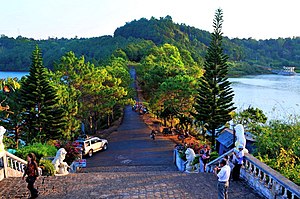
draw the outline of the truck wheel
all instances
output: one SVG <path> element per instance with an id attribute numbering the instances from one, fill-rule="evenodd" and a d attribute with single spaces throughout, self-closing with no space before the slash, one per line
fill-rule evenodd
<path id="1" fill-rule="evenodd" d="M 93 150 L 91 150 L 88 152 L 88 156 L 91 157 L 92 157 L 93 153 Z"/>
<path id="2" fill-rule="evenodd" d="M 107 150 L 108 147 L 107 144 L 104 144 L 103 149 L 104 151 Z"/>

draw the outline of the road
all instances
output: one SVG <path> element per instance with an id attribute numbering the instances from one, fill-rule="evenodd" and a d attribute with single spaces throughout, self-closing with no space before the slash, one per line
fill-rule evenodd
<path id="1" fill-rule="evenodd" d="M 101 151 L 94 154 L 92 158 L 87 158 L 87 167 L 85 170 L 86 172 L 90 171 L 94 171 L 100 167 L 133 166 L 157 166 L 156 169 L 159 170 L 161 169 L 166 170 L 177 170 L 173 162 L 173 148 L 175 144 L 171 141 L 167 139 L 162 139 L 158 137 L 154 140 L 150 139 L 150 130 L 147 126 L 142 120 L 140 115 L 132 110 L 130 106 L 127 106 L 125 109 L 124 119 L 118 130 L 114 132 L 109 136 L 108 140 L 109 142 L 107 151 Z"/>

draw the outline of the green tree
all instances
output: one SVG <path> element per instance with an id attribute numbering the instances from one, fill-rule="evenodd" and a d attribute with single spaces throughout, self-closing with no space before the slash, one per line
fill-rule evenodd
<path id="1" fill-rule="evenodd" d="M 11 78 L 6 78 L 8 79 L 4 79 L 0 80 L 0 90 L 3 92 L 0 92 L 0 125 L 4 126 L 7 130 L 14 133 L 13 144 L 14 142 L 13 147 L 18 148 L 18 142 L 21 137 L 21 135 L 20 131 L 22 127 L 23 123 L 23 120 L 21 114 L 21 107 L 19 103 L 15 103 L 19 100 L 20 95 L 19 93 L 20 85 L 19 80 Z"/>
<path id="2" fill-rule="evenodd" d="M 288 123 L 275 120 L 270 122 L 269 126 L 264 126 L 261 128 L 261 132 L 257 137 L 255 144 L 257 148 L 254 155 L 271 167 L 279 172 L 299 185 L 300 185 L 300 178 L 299 174 L 300 170 L 300 133 L 300 124 L 298 121 L 294 122 L 290 121 Z"/>
<path id="3" fill-rule="evenodd" d="M 239 124 L 243 124 L 246 129 L 252 133 L 256 135 L 260 134 L 260 128 L 258 128 L 261 124 L 265 124 L 267 120 L 267 118 L 266 116 L 261 109 L 250 107 L 248 107 L 248 108 L 238 113 L 234 113 L 233 117 L 234 123 Z"/>
<path id="4" fill-rule="evenodd" d="M 63 133 L 63 137 L 68 140 L 69 140 L 76 137 L 80 134 L 80 121 L 77 114 L 78 114 L 80 106 L 78 100 L 80 96 L 80 92 L 77 90 L 71 85 L 66 81 L 63 79 L 64 75 L 65 74 L 61 71 L 57 70 L 55 72 L 51 72 L 50 74 L 51 80 L 51 84 L 52 84 L 55 89 L 56 87 L 58 98 L 58 103 L 64 110 L 66 114 L 65 116 L 66 122 L 65 129 L 64 127 Z"/>
<path id="5" fill-rule="evenodd" d="M 195 106 L 194 104 L 195 111 L 193 114 L 196 119 L 199 123 L 205 124 L 206 129 L 207 129 L 211 132 L 212 140 L 212 147 L 215 143 L 215 129 L 219 128 L 224 125 L 231 119 L 230 112 L 235 110 L 234 103 L 232 102 L 234 95 L 227 76 L 228 71 L 228 67 L 227 62 L 228 56 L 223 53 L 222 42 L 222 34 L 221 30 L 223 21 L 223 13 L 221 9 L 218 9 L 215 14 L 215 17 L 213 23 L 214 31 L 211 36 L 212 38 L 207 54 L 205 58 L 204 69 L 205 71 L 203 76 L 199 80 L 199 85 L 198 94 L 196 97 Z"/>
<path id="6" fill-rule="evenodd" d="M 32 61 L 28 77 L 21 83 L 20 96 L 20 103 L 23 108 L 22 113 L 25 124 L 26 130 L 26 138 L 27 143 L 40 142 L 44 142 L 50 139 L 56 139 L 61 137 L 62 135 L 65 124 L 65 113 L 63 109 L 58 106 L 58 102 L 56 90 L 51 86 L 49 81 L 47 69 L 43 65 L 41 51 L 37 45 L 34 51 L 33 51 L 31 59 Z"/>
<path id="7" fill-rule="evenodd" d="M 119 104 L 123 104 L 126 100 L 127 92 L 127 87 L 130 82 L 130 77 L 128 72 L 124 67 L 122 58 L 113 58 L 109 66 L 96 67 L 89 62 L 85 62 L 84 56 L 77 58 L 73 52 L 69 52 L 64 56 L 62 57 L 60 62 L 56 67 L 57 73 L 60 72 L 60 77 L 65 84 L 73 88 L 80 93 L 77 100 L 80 106 L 76 117 L 83 122 L 88 127 L 90 132 L 93 133 L 105 125 L 109 126 L 114 113 L 114 109 Z"/>

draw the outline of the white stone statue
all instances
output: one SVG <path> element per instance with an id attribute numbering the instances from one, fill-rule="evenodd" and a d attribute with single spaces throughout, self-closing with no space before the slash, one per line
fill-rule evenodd
<path id="1" fill-rule="evenodd" d="M 185 171 L 188 172 L 194 172 L 195 170 L 195 165 L 192 164 L 194 159 L 195 159 L 196 156 L 194 150 L 191 148 L 187 148 L 187 150 L 185 152 L 186 157 L 187 161 L 184 163 L 186 164 Z"/>
<path id="2" fill-rule="evenodd" d="M 66 150 L 63 148 L 61 148 L 57 151 L 56 156 L 52 162 L 52 163 L 54 166 L 56 174 L 62 175 L 66 175 L 70 172 L 68 172 L 68 168 L 70 168 L 68 164 L 65 162 L 62 161 L 65 159 L 65 155 L 67 154 Z"/>
<path id="3" fill-rule="evenodd" d="M 4 152 L 4 151 L 3 136 L 6 131 L 6 129 L 2 126 L 0 126 L 0 152 Z"/>
<path id="4" fill-rule="evenodd" d="M 244 128 L 242 124 L 238 124 L 234 127 L 235 131 L 235 134 L 237 139 L 235 143 L 235 148 L 238 152 L 238 149 L 242 144 L 243 148 L 244 153 L 248 153 L 248 150 L 246 148 L 246 140 L 244 132 Z"/>

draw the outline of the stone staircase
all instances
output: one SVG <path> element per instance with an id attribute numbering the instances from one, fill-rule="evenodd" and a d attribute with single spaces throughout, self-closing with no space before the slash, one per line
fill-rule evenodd
<path id="1" fill-rule="evenodd" d="M 47 177 L 41 175 L 35 184 L 40 193 L 39 198 L 95 198 L 162 198 L 166 199 L 170 198 L 213 199 L 217 198 L 217 187 L 216 189 L 217 178 L 210 173 L 200 173 L 190 174 L 167 169 L 161 166 L 117 166 L 110 168 L 104 167 L 82 170 L 82 173 L 75 173 L 60 177 L 56 176 Z M 28 192 L 25 182 L 19 176 L 14 178 L 6 178 L 0 182 L 0 195 L 3 198 L 28 198 Z M 229 195 L 231 199 L 238 199 L 242 198 L 249 199 L 258 199 L 262 198 L 251 189 L 243 182 L 230 183 Z"/>

